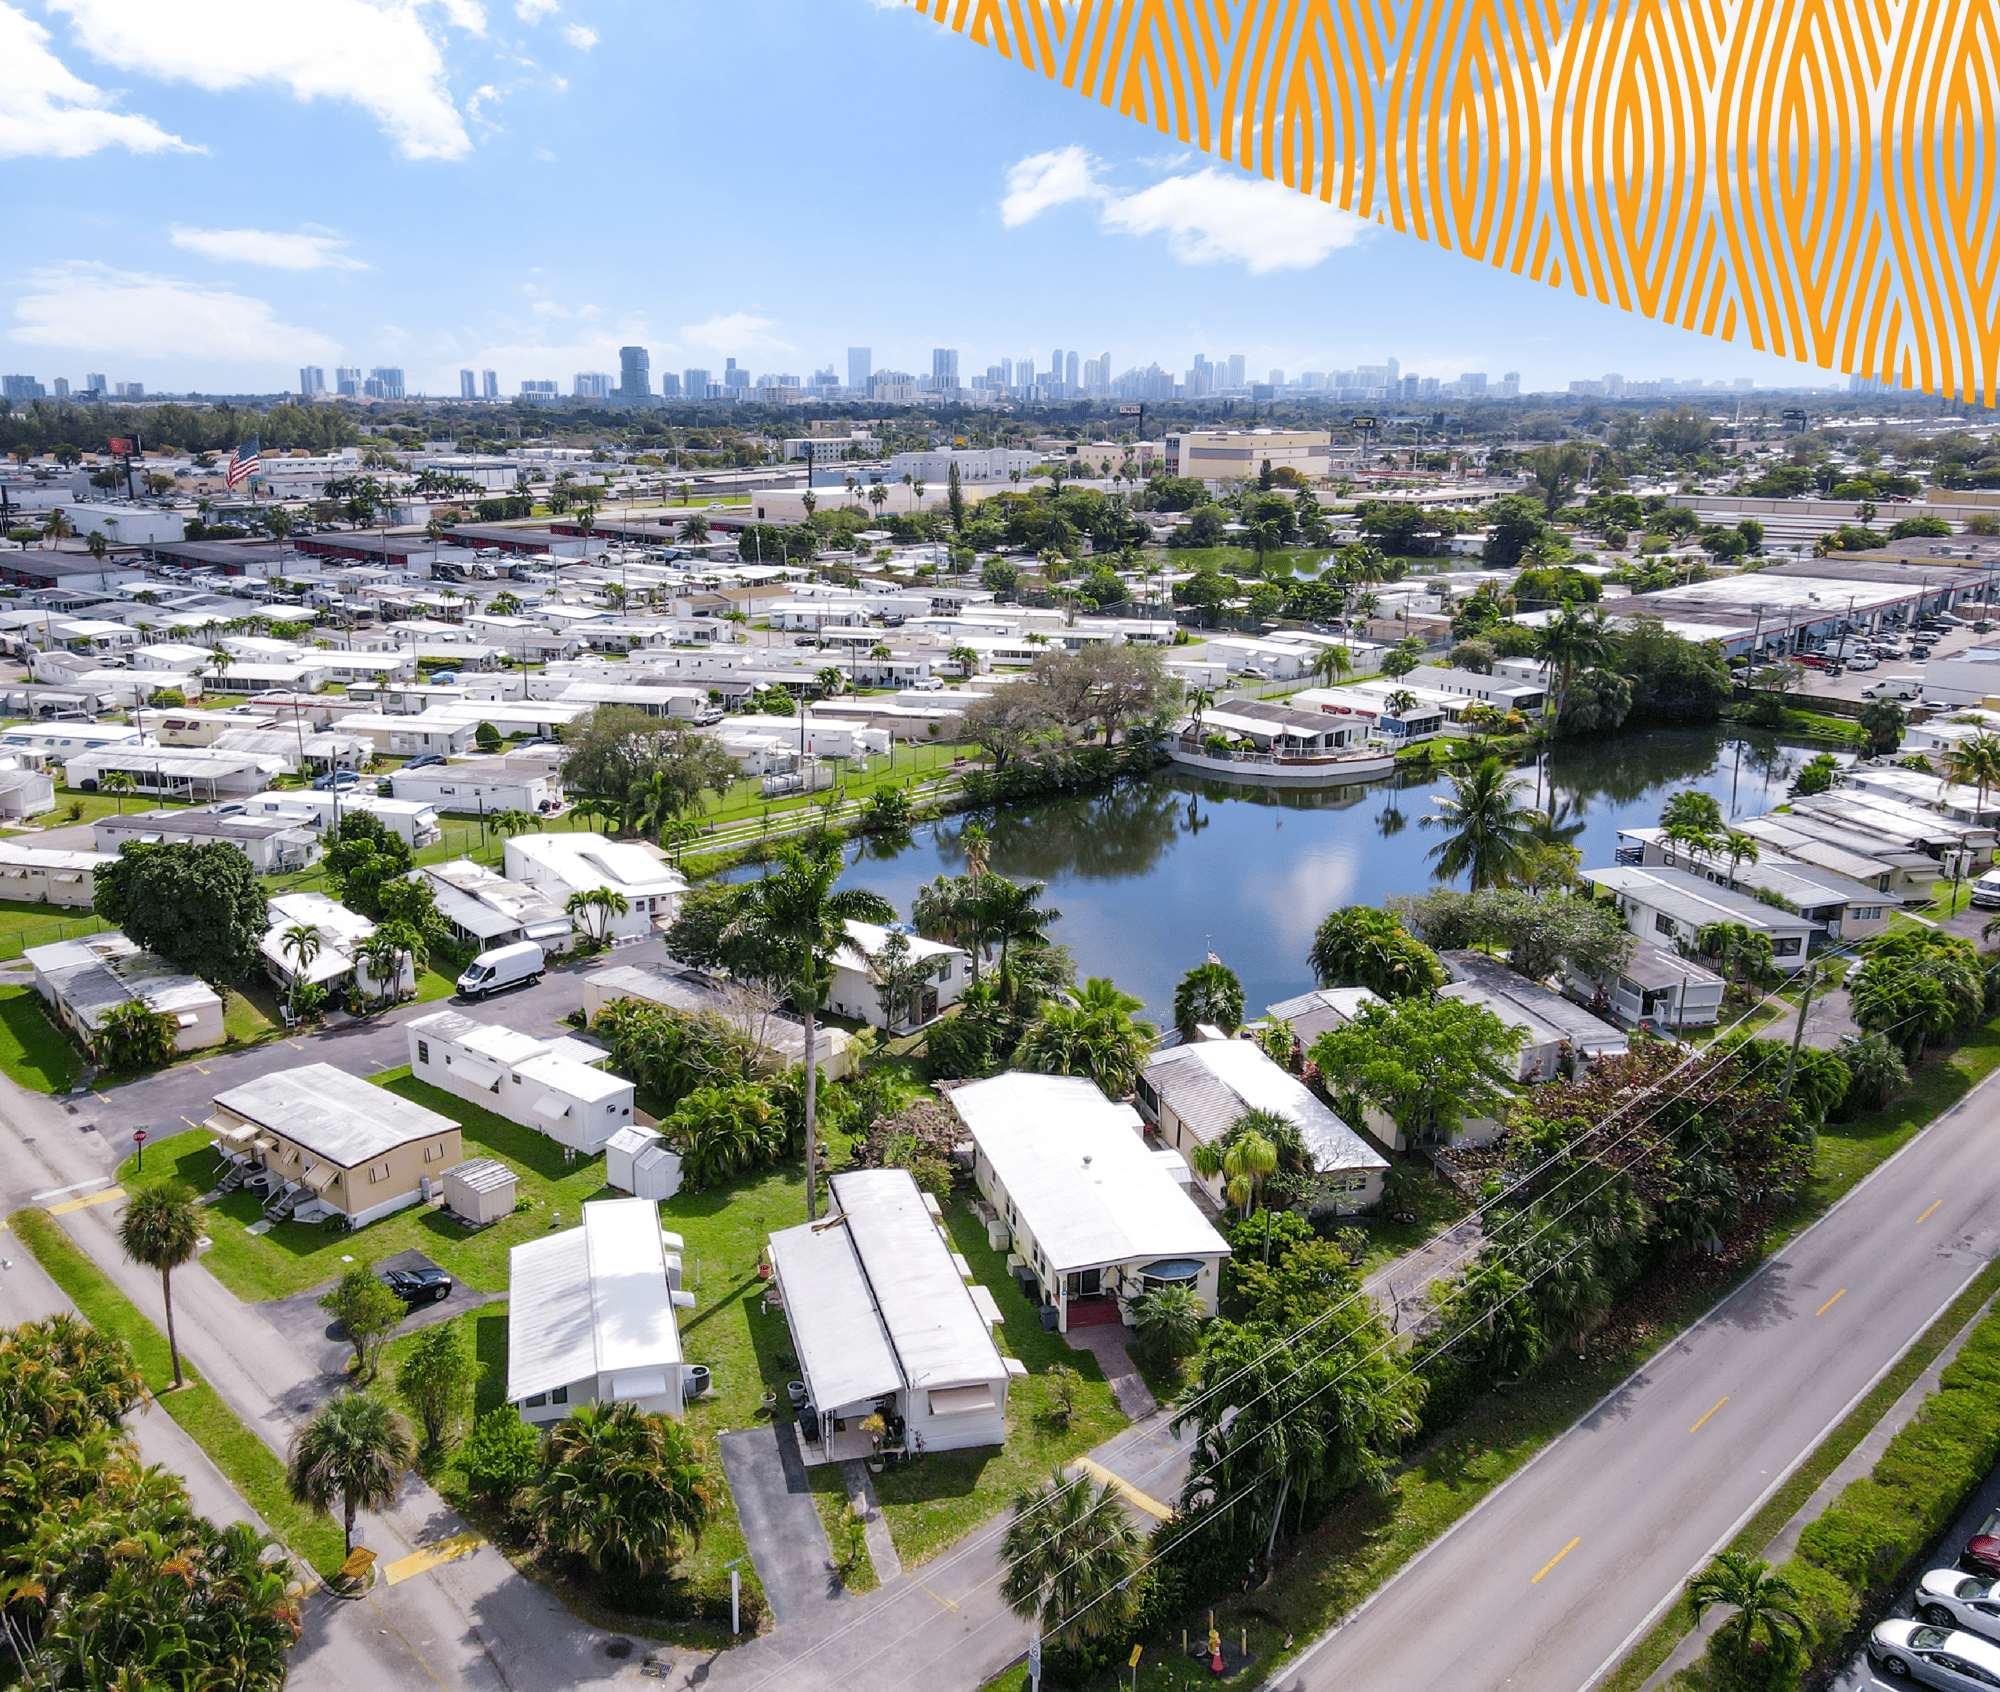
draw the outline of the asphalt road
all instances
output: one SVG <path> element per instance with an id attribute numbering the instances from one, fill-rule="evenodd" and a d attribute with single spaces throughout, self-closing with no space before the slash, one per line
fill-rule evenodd
<path id="1" fill-rule="evenodd" d="M 1994 1158 L 1996 1090 L 1983 1086 L 1882 1168 L 1687 1334 L 1633 1376 L 1276 1681 L 1287 1692 L 1401 1692 L 1413 1687 L 1561 1692 L 1591 1687 L 1669 1603 L 1685 1579 L 1728 1539 L 2000 1247 L 2000 1159 Z"/>

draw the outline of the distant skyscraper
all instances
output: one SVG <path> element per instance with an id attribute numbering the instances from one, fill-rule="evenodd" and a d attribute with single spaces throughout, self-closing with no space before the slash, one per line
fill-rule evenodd
<path id="1" fill-rule="evenodd" d="M 477 380 L 475 371 L 469 368 L 462 368 L 460 372 L 460 396 L 462 400 L 473 400 L 477 398 Z"/>
<path id="2" fill-rule="evenodd" d="M 849 347 L 846 352 L 847 376 L 847 388 L 856 394 L 863 395 L 867 393 L 872 373 L 872 349 L 867 347 Z"/>
<path id="3" fill-rule="evenodd" d="M 1245 355 L 1239 354 L 1228 355 L 1226 381 L 1224 385 L 1231 389 L 1240 388 L 1245 385 Z"/>
<path id="4" fill-rule="evenodd" d="M 1058 347 L 1053 350 L 1048 368 L 1048 383 L 1053 384 L 1061 383 L 1064 378 L 1065 362 L 1064 350 Z"/>
<path id="5" fill-rule="evenodd" d="M 114 395 L 119 398 L 137 400 L 144 398 L 144 384 L 137 382 L 119 382 L 114 385 Z"/>
<path id="6" fill-rule="evenodd" d="M 573 377 L 573 397 L 598 398 L 608 398 L 612 390 L 612 378 L 606 372 L 578 372 Z"/>
<path id="7" fill-rule="evenodd" d="M 53 379 L 52 385 L 54 396 L 58 398 L 65 399 L 70 397 L 70 384 L 67 378 L 59 377 Z"/>
<path id="8" fill-rule="evenodd" d="M 952 391 L 960 387 L 957 349 L 938 348 L 933 351 L 933 387 L 939 391 Z"/>
<path id="9" fill-rule="evenodd" d="M 532 379 L 523 381 L 520 386 L 520 393 L 523 398 L 542 403 L 552 403 L 557 396 L 558 388 L 557 383 L 551 379 Z"/>
<path id="10" fill-rule="evenodd" d="M 652 396 L 649 350 L 641 346 L 620 347 L 620 366 L 619 397 L 629 402 Z"/>
<path id="11" fill-rule="evenodd" d="M 705 368 L 691 368 L 684 370 L 682 378 L 686 399 L 704 401 L 711 397 L 711 372 Z"/>
<path id="12" fill-rule="evenodd" d="M 1467 396 L 1483 395 L 1487 389 L 1488 378 L 1485 372 L 1463 372 L 1459 378 L 1459 384 L 1463 393 Z"/>
<path id="13" fill-rule="evenodd" d="M 1078 387 L 1080 380 L 1080 356 L 1077 351 L 1071 350 L 1066 353 L 1063 379 L 1068 390 L 1073 394 Z"/>
<path id="14" fill-rule="evenodd" d="M 1012 389 L 1014 381 L 1013 360 L 1009 358 L 1003 358 L 998 366 L 1000 385 L 1006 389 Z"/>
<path id="15" fill-rule="evenodd" d="M 42 384 L 31 374 L 0 375 L 0 395 L 10 400 L 28 400 L 45 397 Z"/>
<path id="16" fill-rule="evenodd" d="M 1032 397 L 1035 381 L 1035 363 L 1032 357 L 1023 357 L 1015 367 L 1016 389 L 1025 397 Z"/>
<path id="17" fill-rule="evenodd" d="M 738 365 L 735 358 L 727 358 L 721 386 L 729 393 L 734 395 L 753 386 L 753 379 L 750 369 Z"/>
<path id="18" fill-rule="evenodd" d="M 363 384 L 363 392 L 373 398 L 399 401 L 405 399 L 404 371 L 397 367 L 373 367 L 370 372 L 367 382 Z"/>
<path id="19" fill-rule="evenodd" d="M 343 396 L 356 396 L 361 393 L 362 373 L 359 367 L 336 367 L 336 394 Z"/>
<path id="20" fill-rule="evenodd" d="M 671 372 L 663 372 L 660 381 L 659 394 L 664 399 L 673 399 L 681 396 L 682 386 L 682 378 L 678 374 Z"/>
<path id="21" fill-rule="evenodd" d="M 305 398 L 312 398 L 327 391 L 323 367 L 306 366 L 300 368 L 300 395 Z"/>
<path id="22" fill-rule="evenodd" d="M 496 370 L 486 369 L 481 373 L 482 397 L 487 400 L 499 400 L 499 383 Z"/>
<path id="23" fill-rule="evenodd" d="M 85 376 L 85 387 L 86 393 L 102 397 L 108 390 L 107 378 L 101 373 L 90 373 Z"/>
<path id="24" fill-rule="evenodd" d="M 1520 376 L 1518 372 L 1508 372 L 1503 374 L 1500 384 L 1500 397 L 1511 398 L 1518 397 L 1520 390 Z"/>

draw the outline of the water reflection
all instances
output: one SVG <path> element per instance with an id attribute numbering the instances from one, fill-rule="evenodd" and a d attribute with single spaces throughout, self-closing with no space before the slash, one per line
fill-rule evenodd
<path id="1" fill-rule="evenodd" d="M 1114 789 L 985 816 L 992 869 L 1049 883 L 1049 903 L 1064 912 L 1055 936 L 1072 947 L 1081 973 L 1106 974 L 1145 1001 L 1154 1019 L 1167 1012 L 1178 976 L 1213 948 L 1242 978 L 1253 1010 L 1312 985 L 1304 954 L 1319 919 L 1336 904 L 1369 903 L 1431 885 L 1420 842 L 1404 832 L 1449 780 L 1438 771 L 1401 774 L 1367 785 L 1297 793 L 1170 771 Z M 1620 823 L 1655 823 L 1667 792 L 1690 786 L 1716 795 L 1728 815 L 1755 814 L 1780 801 L 1794 771 L 1811 755 L 1761 736 L 1706 730 L 1664 730 L 1563 747 L 1539 771 L 1552 837 L 1579 848 L 1587 867 L 1609 864 Z M 904 910 L 923 881 L 963 869 L 962 820 L 955 817 L 881 856 L 871 846 L 845 878 L 883 893 Z M 1532 798 L 1538 773 L 1531 763 L 1520 770 Z"/>

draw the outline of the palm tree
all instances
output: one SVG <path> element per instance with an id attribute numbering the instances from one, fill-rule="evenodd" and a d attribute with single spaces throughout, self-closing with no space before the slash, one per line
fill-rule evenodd
<path id="1" fill-rule="evenodd" d="M 1551 734 L 1560 732 L 1562 715 L 1576 671 L 1602 661 L 1610 648 L 1601 612 L 1589 617 L 1567 603 L 1534 633 L 1533 655 L 1547 666 L 1554 685 L 1548 720 Z"/>
<path id="2" fill-rule="evenodd" d="M 571 808 L 573 822 L 578 819 L 599 823 L 608 823 L 616 830 L 622 827 L 625 815 L 625 807 L 616 801 L 602 796 L 588 796 L 576 801 Z"/>
<path id="3" fill-rule="evenodd" d="M 1173 1007 L 1174 1024 L 1185 1040 L 1193 1038 L 1199 1025 L 1209 1024 L 1233 1034 L 1243 1021 L 1244 997 L 1239 977 L 1211 953 L 1205 961 L 1186 972 L 1176 988 Z"/>
<path id="4" fill-rule="evenodd" d="M 870 486 L 867 496 L 869 503 L 875 507 L 876 515 L 879 521 L 881 507 L 889 497 L 887 486 L 879 481 Z"/>
<path id="5" fill-rule="evenodd" d="M 625 828 L 642 835 L 656 833 L 670 823 L 683 809 L 682 794 L 664 771 L 655 769 L 649 778 L 633 784 L 628 793 L 623 818 Z"/>
<path id="6" fill-rule="evenodd" d="M 142 1189 L 131 1197 L 119 1222 L 119 1238 L 128 1258 L 160 1273 L 169 1344 L 176 1389 L 185 1384 L 177 1346 L 171 1291 L 171 1273 L 195 1257 L 201 1235 L 197 1197 L 190 1188 L 175 1181 Z"/>
<path id="7" fill-rule="evenodd" d="M 1204 712 L 1216 704 L 1216 696 L 1210 689 L 1195 687 L 1188 690 L 1184 698 L 1190 710 L 1189 736 L 1198 740 L 1201 733 L 1202 717 Z"/>
<path id="8" fill-rule="evenodd" d="M 1728 830 L 1723 835 L 1720 847 L 1720 853 L 1728 859 L 1730 866 L 1730 885 L 1734 887 L 1739 864 L 1746 861 L 1754 865 L 1760 860 L 1760 845 L 1754 836 L 1736 830 Z"/>
<path id="9" fill-rule="evenodd" d="M 699 1444 L 684 1427 L 663 1414 L 645 1412 L 627 1401 L 587 1405 L 552 1429 L 542 1453 L 542 1474 L 531 1494 L 530 1511 L 551 1547 L 586 1560 L 595 1571 L 610 1569 L 642 1576 L 674 1562 L 698 1546 L 715 1503 Z"/>
<path id="10" fill-rule="evenodd" d="M 2000 736 L 1983 731 L 1949 747 L 1941 757 L 1941 773 L 1945 782 L 1973 786 L 1977 789 L 1979 814 L 1984 815 L 1988 790 L 2000 783 Z"/>
<path id="11" fill-rule="evenodd" d="M 1329 644 L 1318 649 L 1309 667 L 1309 673 L 1315 678 L 1328 685 L 1333 685 L 1352 672 L 1353 666 L 1350 654 L 1344 646 Z"/>
<path id="12" fill-rule="evenodd" d="M 320 1514 L 331 1514 L 336 1497 L 341 1503 L 345 1549 L 352 1553 L 354 1523 L 359 1508 L 379 1509 L 393 1500 L 403 1476 L 416 1459 L 417 1447 L 409 1422 L 385 1402 L 362 1390 L 337 1393 L 294 1438 L 288 1458 L 288 1482 L 293 1499 Z"/>
<path id="13" fill-rule="evenodd" d="M 1451 776 L 1454 791 L 1450 797 L 1432 796 L 1436 810 L 1419 819 L 1420 826 L 1449 830 L 1448 836 L 1428 853 L 1436 880 L 1451 881 L 1468 872 L 1473 893 L 1504 884 L 1536 841 L 1534 826 L 1538 813 L 1517 801 L 1526 784 L 1509 776 L 1498 758 L 1488 756 L 1466 774 Z"/>
<path id="14" fill-rule="evenodd" d="M 42 534 L 45 545 L 75 536 L 75 529 L 65 511 L 59 507 L 51 511 L 42 526 Z"/>
<path id="15" fill-rule="evenodd" d="M 1131 1093 L 1158 1033 L 1152 1024 L 1135 1020 L 1125 1008 L 1059 1002 L 1046 1005 L 1023 1036 L 1013 1059 L 1019 1067 L 1035 1073 L 1090 1076 L 1107 1096 L 1117 1098 Z"/>
<path id="16" fill-rule="evenodd" d="M 1000 1591 L 1012 1611 L 1036 1627 L 1039 1635 L 1070 1647 L 1120 1630 L 1135 1606 L 1131 1580 L 1139 1565 L 1141 1541 L 1116 1488 L 1109 1481 L 1097 1486 L 1086 1475 L 1070 1479 L 1058 1468 L 1041 1491 L 1017 1495 L 1002 1549 L 1006 1570 Z"/>
<path id="17" fill-rule="evenodd" d="M 392 922 L 381 925 L 355 949 L 358 988 L 363 969 L 379 987 L 378 997 L 386 1004 L 399 991 L 405 960 L 413 960 L 420 945 L 420 938 L 406 924 Z"/>
<path id="18" fill-rule="evenodd" d="M 627 914 L 630 901 L 621 893 L 606 886 L 577 890 L 569 896 L 565 908 L 592 939 L 601 943 L 607 938 L 609 922 L 616 916 Z"/>
<path id="19" fill-rule="evenodd" d="M 289 925 L 281 937 L 280 952 L 292 961 L 296 975 L 302 977 L 319 954 L 323 945 L 323 933 L 316 924 L 300 923 Z"/>
<path id="20" fill-rule="evenodd" d="M 1772 1650 L 1788 1653 L 1804 1640 L 1808 1625 L 1798 1606 L 1800 1597 L 1788 1581 L 1765 1561 L 1735 1550 L 1725 1550 L 1687 1583 L 1686 1594 L 1696 1623 L 1711 1607 L 1730 1607 L 1738 1611 L 1733 1623 L 1728 1624 L 1729 1653 L 1738 1677 L 1746 1673 L 1760 1631 Z"/>
<path id="21" fill-rule="evenodd" d="M 848 677 L 835 666 L 827 666 L 816 672 L 815 681 L 823 696 L 831 697 L 840 695 L 846 691 L 848 684 Z"/>
<path id="22" fill-rule="evenodd" d="M 1046 929 L 1061 917 L 1061 912 L 1037 905 L 1046 890 L 1044 883 L 1035 881 L 1015 883 L 995 874 L 982 879 L 976 896 L 973 917 L 981 945 L 998 943 L 999 998 L 1003 1005 L 1012 1005 L 1015 981 L 1010 966 L 1011 949 L 1017 945 L 1033 946 L 1046 943 Z"/>
<path id="23" fill-rule="evenodd" d="M 861 888 L 835 888 L 845 865 L 840 841 L 824 835 L 808 847 L 784 846 L 781 865 L 747 888 L 743 908 L 731 927 L 759 958 L 759 973 L 786 992 L 803 1021 L 806 1194 L 807 1221 L 816 1219 L 817 1140 L 817 1012 L 830 983 L 833 956 L 847 943 L 846 921 L 893 921 L 893 907 L 879 895 Z"/>
<path id="24" fill-rule="evenodd" d="M 947 660 L 957 666 L 964 677 L 971 678 L 978 670 L 978 653 L 968 646 L 959 645 L 950 649 L 947 654 Z"/>
<path id="25" fill-rule="evenodd" d="M 1296 1130 L 1289 1120 L 1267 1111 L 1253 1110 L 1238 1119 L 1225 1139 L 1196 1145 L 1189 1160 L 1195 1171 L 1206 1178 L 1223 1177 L 1225 1197 L 1247 1218 L 1257 1207 L 1263 1183 L 1278 1168 L 1279 1154 L 1272 1135 L 1295 1137 Z"/>

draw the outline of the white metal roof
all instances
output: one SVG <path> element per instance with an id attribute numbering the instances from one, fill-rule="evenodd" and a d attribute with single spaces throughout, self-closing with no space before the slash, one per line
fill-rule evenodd
<path id="1" fill-rule="evenodd" d="M 449 1119 L 327 1063 L 313 1063 L 259 1077 L 215 1095 L 216 1104 L 280 1135 L 329 1162 L 351 1169 L 405 1144 L 454 1132 L 458 1125 Z"/>
<path id="2" fill-rule="evenodd" d="M 1193 1041 L 1158 1052 L 1142 1072 L 1147 1081 L 1200 1139 L 1213 1142 L 1249 1110 L 1273 1111 L 1298 1126 L 1318 1174 L 1388 1168 L 1388 1161 L 1296 1078 L 1273 1061 L 1253 1040 L 1228 1039 Z"/>
<path id="3" fill-rule="evenodd" d="M 784 1294 L 792 1338 L 806 1379 L 819 1407 L 833 1409 L 896 1393 L 904 1385 L 900 1366 L 851 1238 L 844 1226 L 821 1228 L 803 1224 L 771 1235 L 770 1249 L 776 1275 Z"/>
<path id="4" fill-rule="evenodd" d="M 514 1401 L 602 1374 L 660 1372 L 683 1358 L 657 1205 L 648 1199 L 628 1198 L 584 1203 L 582 1226 L 519 1245 L 510 1251 L 508 1398 Z"/>
<path id="5" fill-rule="evenodd" d="M 948 1098 L 1004 1186 L 1056 1273 L 1164 1257 L 1226 1257 L 1228 1246 L 1181 1189 L 1160 1169 L 1140 1137 L 1140 1119 L 1131 1106 L 1112 1104 L 1088 1078 L 1011 1073 L 953 1089 Z"/>

